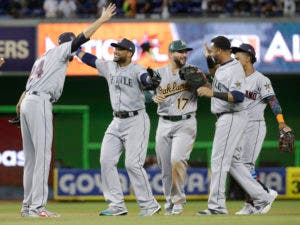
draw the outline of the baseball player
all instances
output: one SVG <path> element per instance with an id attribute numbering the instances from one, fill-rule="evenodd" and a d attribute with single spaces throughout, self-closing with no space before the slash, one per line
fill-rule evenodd
<path id="1" fill-rule="evenodd" d="M 248 122 L 246 132 L 245 130 L 244 143 L 242 149 L 242 161 L 256 180 L 262 185 L 265 190 L 271 194 L 276 195 L 277 193 L 273 190 L 267 188 L 258 178 L 255 169 L 255 163 L 260 153 L 266 133 L 266 127 L 264 117 L 264 111 L 267 104 L 268 104 L 276 117 L 279 125 L 279 129 L 291 130 L 285 123 L 283 117 L 281 107 L 276 97 L 270 80 L 260 72 L 256 71 L 253 65 L 256 61 L 255 52 L 254 48 L 248 44 L 242 44 L 238 47 L 232 47 L 232 53 L 234 53 L 237 60 L 239 60 L 242 65 L 246 75 L 246 89 L 245 100 L 248 112 Z M 242 209 L 236 213 L 242 215 L 247 214 L 251 214 L 255 211 L 253 201 L 250 197 L 247 197 L 246 203 Z"/>
<path id="2" fill-rule="evenodd" d="M 161 75 L 162 79 L 160 85 L 156 90 L 156 94 L 153 98 L 154 102 L 158 103 L 158 107 L 157 112 L 160 117 L 156 133 L 156 153 L 159 167 L 162 169 L 162 177 L 163 191 L 166 199 L 165 210 L 165 215 L 179 214 L 183 213 L 184 207 L 186 200 L 184 189 L 187 173 L 187 161 L 193 148 L 197 131 L 197 123 L 195 118 L 197 107 L 197 92 L 193 93 L 187 90 L 185 80 L 180 79 L 179 70 L 186 65 L 187 53 L 193 49 L 188 47 L 184 41 L 180 40 L 176 40 L 169 44 L 169 54 L 170 64 L 163 67 L 158 68 L 157 71 Z"/>
<path id="3" fill-rule="evenodd" d="M 89 39 L 102 24 L 110 19 L 115 13 L 116 5 L 110 4 L 107 9 L 104 9 L 100 18 L 76 37 L 73 33 L 67 32 L 60 35 L 58 41 L 59 45 L 46 52 L 39 58 L 35 62 L 27 82 L 25 91 L 20 98 L 16 108 L 17 114 L 20 116 L 24 155 L 25 159 L 23 176 L 24 196 L 21 212 L 21 216 L 40 217 L 58 217 L 59 215 L 45 209 L 48 197 L 48 178 L 51 158 L 52 134 L 53 129 L 52 120 L 52 104 L 58 100 L 61 95 L 63 89 L 68 62 L 72 59 L 71 53 L 76 51 L 79 47 Z"/>
<path id="4" fill-rule="evenodd" d="M 231 58 L 230 40 L 223 36 L 217 36 L 211 40 L 210 55 L 219 66 L 216 70 L 213 81 L 212 89 L 205 87 L 201 87 L 197 90 L 199 95 L 211 98 L 211 112 L 216 115 L 217 119 L 211 159 L 211 175 L 210 192 L 208 202 L 208 209 L 198 212 L 197 215 L 228 214 L 226 207 L 225 187 L 228 171 L 234 178 L 252 198 L 255 208 L 254 214 L 262 214 L 267 213 L 270 209 L 272 204 L 276 197 L 268 193 L 254 180 L 246 167 L 242 162 L 241 157 L 241 147 L 244 133 L 247 125 L 248 117 L 244 102 L 245 74 L 241 65 L 237 60 Z"/>
<path id="5" fill-rule="evenodd" d="M 105 199 L 109 203 L 109 207 L 98 214 L 101 216 L 109 216 L 126 215 L 128 212 L 124 200 L 122 189 L 117 170 L 117 163 L 124 148 L 125 150 L 125 166 L 135 193 L 136 199 L 141 209 L 140 216 L 150 216 L 160 211 L 161 207 L 154 198 L 148 179 L 148 177 L 143 167 L 145 161 L 149 136 L 150 124 L 148 116 L 145 110 L 145 99 L 143 87 L 148 87 L 155 90 L 159 83 L 154 84 L 151 77 L 144 68 L 139 65 L 132 62 L 132 57 L 135 52 L 135 45 L 129 40 L 124 38 L 117 43 L 112 43 L 111 46 L 115 47 L 114 57 L 113 61 L 104 61 L 91 54 L 80 51 L 77 52 L 78 57 L 86 64 L 97 69 L 100 75 L 106 78 L 109 88 L 111 105 L 113 110 L 113 119 L 106 131 L 102 143 L 100 157 L 102 186 Z"/>

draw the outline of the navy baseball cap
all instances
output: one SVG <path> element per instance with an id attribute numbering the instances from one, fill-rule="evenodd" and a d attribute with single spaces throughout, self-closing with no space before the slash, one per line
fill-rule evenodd
<path id="1" fill-rule="evenodd" d="M 235 54 L 237 52 L 245 52 L 251 55 L 255 56 L 256 54 L 254 49 L 251 45 L 244 43 L 243 43 L 238 47 L 233 47 L 231 48 L 232 52 L 233 53 Z"/>
<path id="2" fill-rule="evenodd" d="M 135 47 L 134 43 L 129 40 L 125 38 L 121 39 L 118 43 L 111 43 L 111 46 L 118 48 L 124 49 L 129 51 L 133 53 L 133 55 L 135 51 Z"/>
<path id="3" fill-rule="evenodd" d="M 254 49 L 250 44 L 243 43 L 238 47 L 232 47 L 231 49 L 234 54 L 238 52 L 242 52 L 247 53 L 251 56 L 251 59 L 252 63 L 256 62 L 256 53 Z"/>
<path id="4" fill-rule="evenodd" d="M 171 52 L 180 51 L 184 50 L 189 51 L 193 50 L 193 48 L 188 47 L 186 43 L 182 40 L 176 40 L 172 42 L 169 45 L 169 51 Z"/>
<path id="5" fill-rule="evenodd" d="M 58 41 L 59 45 L 63 43 L 71 41 L 75 39 L 76 37 L 74 33 L 72 32 L 65 32 L 61 34 L 60 35 L 58 39 Z"/>

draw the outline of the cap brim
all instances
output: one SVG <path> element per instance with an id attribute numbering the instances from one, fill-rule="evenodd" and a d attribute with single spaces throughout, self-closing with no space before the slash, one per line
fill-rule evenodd
<path id="1" fill-rule="evenodd" d="M 131 52 L 133 52 L 131 50 L 126 47 L 123 46 L 117 43 L 111 43 L 111 47 L 112 46 L 116 48 L 119 48 L 127 50 Z"/>
<path id="2" fill-rule="evenodd" d="M 231 47 L 231 50 L 233 54 L 237 53 L 238 52 L 248 52 L 238 47 Z"/>
<path id="3" fill-rule="evenodd" d="M 190 51 L 194 49 L 192 48 L 183 48 L 181 49 L 171 50 L 169 50 L 173 52 L 180 51 L 185 51 L 183 50 Z"/>

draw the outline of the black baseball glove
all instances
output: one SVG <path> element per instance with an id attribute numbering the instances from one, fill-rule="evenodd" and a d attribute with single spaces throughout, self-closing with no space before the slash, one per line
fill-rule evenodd
<path id="1" fill-rule="evenodd" d="M 185 80 L 189 91 L 192 92 L 196 92 L 196 90 L 200 87 L 204 85 L 208 82 L 206 77 L 204 73 L 197 67 L 195 66 L 190 65 L 182 67 L 179 71 L 179 75 L 182 80 Z"/>
<path id="2" fill-rule="evenodd" d="M 145 89 L 148 90 L 155 90 L 159 85 L 161 81 L 161 77 L 160 74 L 149 67 L 148 66 L 147 71 L 149 75 L 147 79 L 147 84 L 145 85 Z"/>
<path id="3" fill-rule="evenodd" d="M 14 125 L 15 125 L 19 127 L 20 125 L 20 117 L 18 116 L 16 117 L 15 117 L 7 121 L 11 124 Z"/>
<path id="4" fill-rule="evenodd" d="M 282 152 L 294 152 L 294 147 L 295 137 L 293 131 L 288 127 L 284 127 L 286 128 L 280 129 L 279 134 L 279 150 Z"/>

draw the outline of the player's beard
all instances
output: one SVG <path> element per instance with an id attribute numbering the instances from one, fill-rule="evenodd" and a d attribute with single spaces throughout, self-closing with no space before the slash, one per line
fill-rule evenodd
<path id="1" fill-rule="evenodd" d="M 178 58 L 174 58 L 174 61 L 176 65 L 178 68 L 182 68 L 186 63 L 186 58 L 182 58 L 176 57 Z"/>
<path id="2" fill-rule="evenodd" d="M 126 57 L 116 56 L 114 56 L 113 61 L 119 64 L 121 64 L 126 62 Z"/>

